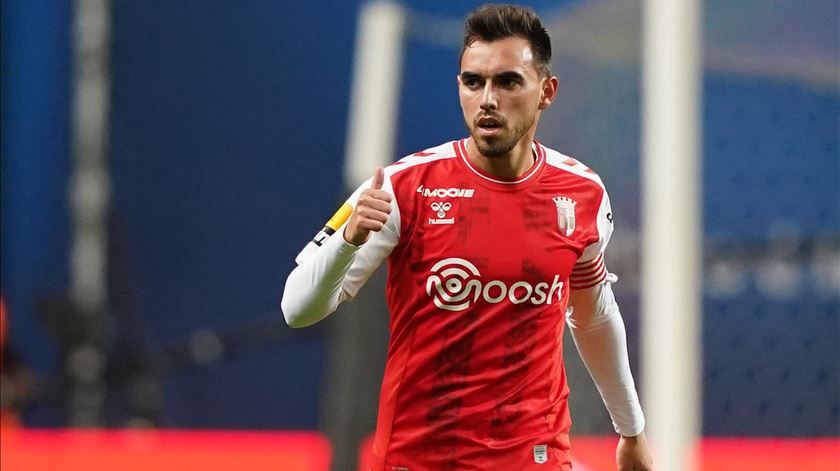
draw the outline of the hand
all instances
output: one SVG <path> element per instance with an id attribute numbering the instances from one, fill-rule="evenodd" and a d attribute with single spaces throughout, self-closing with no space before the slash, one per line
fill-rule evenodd
<path id="1" fill-rule="evenodd" d="M 389 217 L 391 210 L 391 196 L 388 192 L 381 190 L 384 180 L 384 169 L 377 166 L 370 189 L 363 190 L 344 230 L 344 240 L 353 245 L 360 246 L 368 240 L 371 232 L 378 232 L 383 228 Z"/>
<path id="2" fill-rule="evenodd" d="M 616 461 L 618 471 L 651 471 L 653 461 L 649 449 L 645 433 L 644 432 L 634 437 L 621 436 L 616 451 Z"/>

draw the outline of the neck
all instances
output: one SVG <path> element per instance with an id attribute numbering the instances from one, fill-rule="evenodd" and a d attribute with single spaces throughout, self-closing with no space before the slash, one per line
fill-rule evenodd
<path id="1" fill-rule="evenodd" d="M 492 175 L 505 178 L 516 178 L 526 173 L 534 165 L 535 159 L 532 147 L 533 137 L 533 133 L 527 133 L 515 146 L 508 154 L 497 157 L 487 157 L 480 153 L 474 139 L 470 139 L 467 143 L 468 158 L 475 167 Z"/>

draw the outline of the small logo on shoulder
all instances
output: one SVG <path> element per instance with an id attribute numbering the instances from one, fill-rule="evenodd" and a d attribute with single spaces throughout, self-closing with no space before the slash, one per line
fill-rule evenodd
<path id="1" fill-rule="evenodd" d="M 565 196 L 555 196 L 553 199 L 556 205 L 557 213 L 557 222 L 560 233 L 567 237 L 571 236 L 574 232 L 575 228 L 575 207 L 577 203 L 575 200 Z"/>
<path id="2" fill-rule="evenodd" d="M 544 443 L 540 445 L 534 445 L 533 450 L 534 463 L 538 464 L 545 464 L 548 460 L 548 447 Z"/>

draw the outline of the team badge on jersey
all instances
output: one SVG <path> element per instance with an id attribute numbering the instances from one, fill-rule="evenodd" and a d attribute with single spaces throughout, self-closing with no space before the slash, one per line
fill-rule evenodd
<path id="1" fill-rule="evenodd" d="M 544 444 L 540 445 L 535 445 L 533 448 L 533 452 L 534 462 L 538 464 L 545 464 L 548 460 L 548 454 L 547 445 Z"/>
<path id="2" fill-rule="evenodd" d="M 576 201 L 568 197 L 562 196 L 555 196 L 553 199 L 556 205 L 557 213 L 557 222 L 560 233 L 567 237 L 571 236 L 574 232 L 575 228 L 575 211 Z"/>

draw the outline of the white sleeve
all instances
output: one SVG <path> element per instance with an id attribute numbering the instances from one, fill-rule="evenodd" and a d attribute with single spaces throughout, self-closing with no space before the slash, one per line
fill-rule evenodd
<path id="1" fill-rule="evenodd" d="M 593 380 L 611 417 L 615 431 L 625 436 L 636 436 L 644 430 L 645 422 L 629 364 L 625 327 L 609 281 L 582 290 L 572 291 L 570 297 L 570 306 L 567 312 L 567 323 L 579 353 Z"/>
<path id="2" fill-rule="evenodd" d="M 292 327 L 305 327 L 318 322 L 336 310 L 340 303 L 354 296 L 391 252 L 398 242 L 400 229 L 400 214 L 387 167 L 382 189 L 392 195 L 392 211 L 383 229 L 372 233 L 370 239 L 359 248 L 345 241 L 343 236 L 347 221 L 363 190 L 370 187 L 371 179 L 362 184 L 316 236 L 296 257 L 297 266 L 290 274 L 285 285 L 281 306 L 286 321 Z"/>

